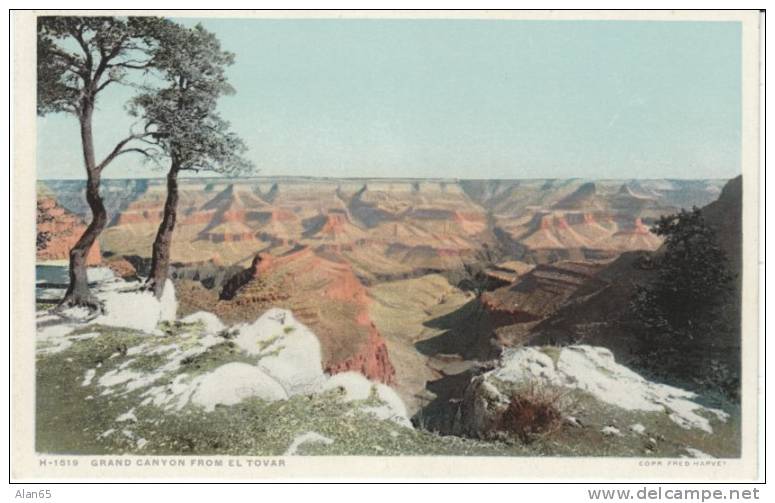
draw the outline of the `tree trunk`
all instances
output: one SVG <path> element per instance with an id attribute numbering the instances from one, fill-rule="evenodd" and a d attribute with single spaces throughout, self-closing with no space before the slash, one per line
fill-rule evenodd
<path id="1" fill-rule="evenodd" d="M 91 221 L 82 235 L 70 251 L 69 258 L 69 287 L 59 307 L 84 306 L 94 309 L 99 309 L 99 304 L 90 294 L 88 285 L 86 263 L 89 252 L 107 222 L 107 214 L 99 191 L 101 174 L 96 165 L 94 150 L 92 128 L 92 106 L 85 106 L 84 110 L 79 118 L 84 161 L 87 173 L 86 199 L 92 214 Z"/>
<path id="2" fill-rule="evenodd" d="M 167 197 L 165 202 L 163 218 L 158 230 L 152 249 L 152 260 L 151 269 L 147 283 L 148 287 L 152 290 L 157 298 L 161 297 L 165 283 L 168 277 L 170 257 L 170 250 L 173 232 L 176 221 L 178 198 L 178 185 L 177 178 L 179 170 L 176 162 L 174 160 L 167 176 Z"/>

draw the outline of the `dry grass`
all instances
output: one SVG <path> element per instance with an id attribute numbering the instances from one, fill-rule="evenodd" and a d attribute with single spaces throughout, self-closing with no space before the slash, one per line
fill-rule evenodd
<path id="1" fill-rule="evenodd" d="M 522 389 L 513 393 L 508 406 L 501 416 L 498 429 L 515 434 L 525 443 L 530 443 L 539 438 L 544 438 L 556 432 L 561 428 L 565 409 L 567 408 L 565 392 L 551 387 L 530 383 Z"/>

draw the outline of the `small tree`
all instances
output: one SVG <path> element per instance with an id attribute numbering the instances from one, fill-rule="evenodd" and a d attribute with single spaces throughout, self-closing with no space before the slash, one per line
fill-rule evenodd
<path id="1" fill-rule="evenodd" d="M 153 159 L 158 162 L 165 158 L 169 163 L 167 178 L 167 196 L 162 220 L 153 243 L 151 270 L 146 284 L 157 296 L 161 296 L 168 274 L 172 236 L 176 221 L 178 197 L 178 176 L 180 172 L 202 170 L 234 174 L 251 169 L 252 165 L 241 156 L 247 150 L 240 138 L 231 131 L 229 123 L 222 119 L 216 111 L 217 100 L 223 95 L 235 92 L 226 80 L 225 68 L 233 63 L 233 55 L 221 49 L 218 39 L 199 25 L 189 29 L 170 22 L 165 22 L 158 25 L 156 35 L 161 43 L 152 58 L 153 68 L 159 72 L 163 87 L 148 89 L 133 100 L 130 108 L 131 113 L 145 122 L 145 129 L 154 133 L 144 140 L 154 151 Z"/>
<path id="2" fill-rule="evenodd" d="M 86 199 L 92 214 L 92 219 L 81 237 L 70 251 L 69 286 L 60 306 L 81 305 L 97 309 L 98 305 L 89 293 L 86 271 L 86 256 L 107 222 L 107 214 L 99 191 L 102 172 L 118 156 L 132 152 L 145 153 L 144 149 L 133 146 L 133 142 L 146 136 L 147 132 L 131 133 L 115 144 L 114 148 L 100 161 L 95 152 L 92 127 L 93 117 L 98 98 L 109 85 L 125 82 L 130 71 L 146 71 L 150 64 L 148 53 L 154 43 L 149 34 L 157 18 L 78 17 L 39 17 L 37 31 L 37 110 L 39 115 L 62 112 L 72 114 L 78 119 L 86 176 Z"/>
<path id="3" fill-rule="evenodd" d="M 729 298 L 732 276 L 729 271 L 727 258 L 719 246 L 714 230 L 705 223 L 700 210 L 695 207 L 690 211 L 682 210 L 677 214 L 661 217 L 652 231 L 665 238 L 664 253 L 655 259 L 656 278 L 649 285 L 639 285 L 632 302 L 633 309 L 641 324 L 654 336 L 679 336 L 690 340 L 703 335 L 722 320 L 722 308 Z"/>
<path id="4" fill-rule="evenodd" d="M 41 226 L 52 222 L 54 219 L 43 206 L 39 199 L 37 203 L 36 224 L 37 228 L 36 243 L 36 250 L 40 251 L 46 248 L 52 237 L 51 231 L 44 231 L 40 230 Z"/>

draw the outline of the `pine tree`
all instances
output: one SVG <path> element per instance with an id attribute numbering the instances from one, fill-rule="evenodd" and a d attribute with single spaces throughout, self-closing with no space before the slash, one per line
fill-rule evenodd
<path id="1" fill-rule="evenodd" d="M 132 132 L 116 143 L 112 150 L 100 160 L 95 151 L 93 128 L 93 118 L 99 99 L 107 88 L 130 81 L 130 74 L 146 72 L 150 67 L 148 55 L 155 42 L 149 34 L 154 25 L 159 22 L 158 18 L 144 17 L 121 18 L 97 16 L 56 16 L 39 18 L 37 30 L 37 113 L 42 116 L 52 113 L 69 113 L 78 120 L 86 177 L 86 200 L 93 215 L 85 231 L 70 251 L 69 260 L 69 287 L 59 307 L 78 306 L 100 309 L 99 304 L 89 292 L 86 270 L 86 259 L 90 249 L 107 224 L 108 217 L 100 192 L 102 172 L 119 156 L 129 154 L 148 154 L 145 150 L 137 146 L 138 141 L 148 136 L 148 131 Z"/>
<path id="2" fill-rule="evenodd" d="M 147 285 L 159 298 L 162 294 L 169 269 L 171 244 L 177 217 L 178 189 L 178 177 L 181 172 L 201 170 L 231 175 L 240 174 L 253 170 L 253 164 L 243 157 L 247 147 L 231 129 L 230 124 L 217 113 L 217 103 L 222 96 L 235 93 L 226 76 L 226 68 L 233 63 L 234 55 L 222 49 L 216 36 L 199 25 L 187 28 L 167 20 L 155 24 L 153 34 L 160 44 L 152 53 L 153 74 L 158 82 L 134 98 L 130 106 L 130 113 L 145 124 L 144 130 L 152 133 L 142 140 L 153 153 L 149 158 L 158 163 L 167 162 L 167 194 L 163 216 L 152 247 L 152 263 Z"/>
<path id="3" fill-rule="evenodd" d="M 651 231 L 665 238 L 662 254 L 657 256 L 654 261 L 656 277 L 650 284 L 638 286 L 632 305 L 637 318 L 652 338 L 670 337 L 691 340 L 709 335 L 724 319 L 722 312 L 731 292 L 732 276 L 729 271 L 728 259 L 720 247 L 714 230 L 706 224 L 700 210 L 695 207 L 691 211 L 683 210 L 676 214 L 661 217 Z"/>

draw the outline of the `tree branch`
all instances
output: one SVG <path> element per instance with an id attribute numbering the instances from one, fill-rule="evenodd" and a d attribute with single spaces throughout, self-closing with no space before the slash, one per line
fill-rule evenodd
<path id="1" fill-rule="evenodd" d="M 90 49 L 87 42 L 83 39 L 83 25 L 81 24 L 78 28 L 74 28 L 70 30 L 70 32 L 74 39 L 77 41 L 84 53 L 85 59 L 86 73 L 88 76 L 88 80 L 91 80 L 91 71 L 93 67 L 93 57 Z"/>
<path id="2" fill-rule="evenodd" d="M 106 156 L 104 160 L 98 164 L 96 168 L 99 173 L 111 162 L 119 155 L 133 149 L 123 149 L 127 144 L 133 140 L 139 139 L 144 137 L 150 133 L 143 133 L 141 134 L 132 134 L 119 142 L 110 153 Z"/>
<path id="3" fill-rule="evenodd" d="M 107 68 L 109 68 L 109 62 L 117 56 L 119 55 L 128 36 L 125 33 L 116 43 L 109 52 L 105 50 L 104 46 L 100 45 L 99 50 L 101 57 L 94 75 L 94 83 L 98 82 Z M 97 91 L 102 90 L 107 83 L 100 86 Z"/>
<path id="4" fill-rule="evenodd" d="M 101 91 L 108 85 L 111 83 L 118 82 L 118 80 L 112 78 L 108 78 L 105 82 L 98 86 L 96 90 L 95 89 L 95 93 L 99 93 Z"/>
<path id="5" fill-rule="evenodd" d="M 114 158 L 127 153 L 139 153 L 144 155 L 147 157 L 153 157 L 154 155 L 152 149 L 143 149 L 138 147 L 129 148 L 120 150 L 114 157 Z"/>
<path id="6" fill-rule="evenodd" d="M 144 61 L 134 60 L 128 60 L 123 62 L 111 64 L 106 67 L 113 68 L 118 67 L 132 69 L 148 69 L 151 65 L 151 60 Z"/>

